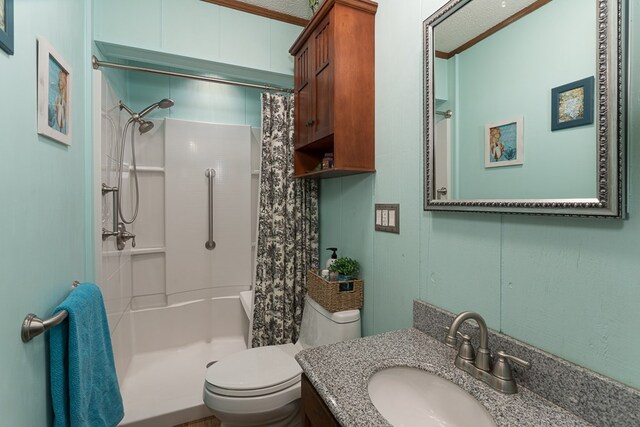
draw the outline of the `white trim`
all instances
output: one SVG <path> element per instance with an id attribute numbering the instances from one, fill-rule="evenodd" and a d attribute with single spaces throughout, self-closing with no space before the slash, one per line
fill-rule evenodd
<path id="1" fill-rule="evenodd" d="M 102 149 L 101 145 L 102 131 L 102 72 L 98 70 L 92 71 L 92 95 L 93 99 L 92 106 L 93 134 L 93 182 L 92 186 L 93 200 L 93 216 L 92 227 L 94 242 L 94 266 L 95 282 L 98 283 L 102 281 L 102 236 L 101 232 L 102 226 L 102 190 L 101 186 L 102 180 L 101 171 Z"/>

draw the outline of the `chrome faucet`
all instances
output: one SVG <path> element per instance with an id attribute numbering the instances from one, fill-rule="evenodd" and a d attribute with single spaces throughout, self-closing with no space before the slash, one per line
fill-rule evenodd
<path id="1" fill-rule="evenodd" d="M 480 331 L 480 342 L 478 352 L 475 358 L 475 366 L 482 371 L 489 371 L 491 368 L 491 359 L 490 352 L 488 349 L 488 329 L 486 323 L 480 314 L 473 312 L 467 311 L 459 314 L 454 320 L 449 328 L 448 334 L 446 338 L 446 343 L 449 347 L 456 348 L 458 330 L 462 323 L 469 319 L 473 319 L 478 323 Z M 464 342 L 466 336 L 460 334 Z"/>
<path id="2" fill-rule="evenodd" d="M 486 323 L 480 314 L 473 312 L 467 311 L 459 314 L 450 325 L 445 341 L 447 346 L 456 348 L 459 335 L 462 339 L 454 365 L 489 385 L 496 390 L 508 394 L 517 393 L 517 386 L 513 378 L 509 360 L 525 368 L 531 367 L 529 362 L 498 350 L 495 362 L 492 370 L 492 363 L 491 354 L 488 348 L 488 329 Z M 478 323 L 480 331 L 480 341 L 477 355 L 470 341 L 470 337 L 458 331 L 463 322 L 472 318 Z"/>

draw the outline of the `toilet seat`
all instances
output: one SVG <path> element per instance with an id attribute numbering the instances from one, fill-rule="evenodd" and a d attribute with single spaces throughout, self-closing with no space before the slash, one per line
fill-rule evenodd
<path id="1" fill-rule="evenodd" d="M 240 390 L 234 389 L 229 389 L 216 386 L 207 382 L 205 386 L 208 391 L 222 396 L 231 397 L 258 397 L 274 393 L 292 386 L 300 382 L 300 374 L 282 383 L 270 387 L 259 389 L 261 388 Z"/>
<path id="2" fill-rule="evenodd" d="M 302 348 L 292 344 L 272 346 L 255 348 L 230 355 L 207 369 L 205 387 L 210 392 L 220 396 L 235 397 L 257 397 L 275 393 L 299 384 L 302 370 L 294 358 L 295 354 Z"/>

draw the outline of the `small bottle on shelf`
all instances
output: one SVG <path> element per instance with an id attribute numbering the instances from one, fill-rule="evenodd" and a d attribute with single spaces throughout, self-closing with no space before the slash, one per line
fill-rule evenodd
<path id="1" fill-rule="evenodd" d="M 325 153 L 325 154 L 322 160 L 322 169 L 329 169 L 333 168 L 334 164 L 334 157 L 333 153 Z"/>

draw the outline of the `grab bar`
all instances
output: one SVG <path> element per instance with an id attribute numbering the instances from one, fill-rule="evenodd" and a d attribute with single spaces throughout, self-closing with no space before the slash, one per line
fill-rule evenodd
<path id="1" fill-rule="evenodd" d="M 103 227 L 102 232 L 102 241 L 106 240 L 109 236 L 119 236 L 119 226 L 118 222 L 119 208 L 119 200 L 118 193 L 119 191 L 118 187 L 110 187 L 103 183 L 102 186 L 102 196 L 112 191 L 112 206 L 113 210 L 112 215 L 112 230 L 110 231 Z"/>
<path id="2" fill-rule="evenodd" d="M 208 239 L 204 247 L 208 250 L 212 250 L 216 247 L 216 243 L 213 239 L 213 222 L 214 196 L 213 191 L 214 181 L 213 181 L 216 173 L 213 167 L 205 170 L 205 175 L 208 179 L 209 190 L 208 195 L 208 203 L 209 211 L 208 209 L 209 229 Z"/>
<path id="3" fill-rule="evenodd" d="M 61 310 L 51 317 L 45 320 L 41 319 L 31 312 L 24 319 L 21 330 L 21 338 L 24 343 L 29 342 L 35 337 L 60 324 L 67 318 L 68 314 L 67 310 Z M 76 288 L 80 284 L 78 281 L 74 281 L 72 285 L 72 290 Z"/>

